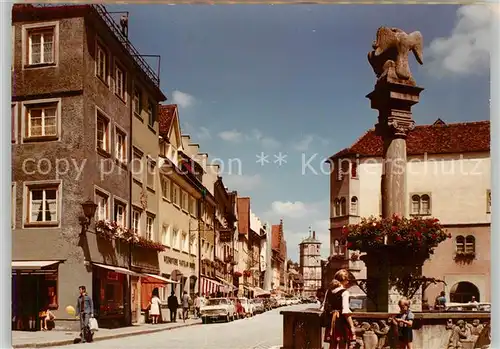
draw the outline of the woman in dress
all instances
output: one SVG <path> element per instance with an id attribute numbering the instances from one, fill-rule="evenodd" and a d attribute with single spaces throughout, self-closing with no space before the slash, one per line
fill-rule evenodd
<path id="1" fill-rule="evenodd" d="M 355 329 L 349 306 L 349 292 L 347 289 L 350 283 L 349 276 L 349 272 L 344 269 L 340 269 L 335 275 L 330 288 L 326 292 L 323 306 L 326 315 L 327 323 L 324 340 L 330 344 L 330 349 L 347 349 L 351 341 L 355 341 Z"/>
<path id="2" fill-rule="evenodd" d="M 158 324 L 158 320 L 160 313 L 160 308 L 161 302 L 159 298 L 159 293 L 158 288 L 154 288 L 152 293 L 152 297 L 150 303 L 150 308 L 149 315 L 151 316 L 152 320 L 152 324 Z"/>

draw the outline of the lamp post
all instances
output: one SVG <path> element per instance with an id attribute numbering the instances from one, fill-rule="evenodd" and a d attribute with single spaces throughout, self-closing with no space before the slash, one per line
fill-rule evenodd
<path id="1" fill-rule="evenodd" d="M 83 232 L 85 232 L 88 228 L 90 224 L 92 217 L 94 217 L 98 205 L 93 202 L 93 201 L 89 199 L 81 204 L 84 213 L 84 217 L 80 217 L 80 220 L 84 229 Z"/>

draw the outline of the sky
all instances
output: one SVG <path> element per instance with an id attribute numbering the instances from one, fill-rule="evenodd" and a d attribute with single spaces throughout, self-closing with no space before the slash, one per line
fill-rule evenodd
<path id="1" fill-rule="evenodd" d="M 377 112 L 371 109 L 366 95 L 373 89 L 376 78 L 366 58 L 379 26 L 397 27 L 407 32 L 420 31 L 424 38 L 424 65 L 420 65 L 410 56 L 410 68 L 419 86 L 424 87 L 419 104 L 413 107 L 413 115 L 417 124 L 429 124 L 440 118 L 446 122 L 489 120 L 489 48 L 491 41 L 489 25 L 494 15 L 484 6 L 422 5 L 115 5 L 107 7 L 111 11 L 129 11 L 129 39 L 142 55 L 161 55 L 161 87 L 171 103 L 178 103 L 182 134 L 188 134 L 214 162 L 220 164 L 224 183 L 229 189 L 251 198 L 251 210 L 265 222 L 276 225 L 282 217 L 289 258 L 297 260 L 299 241 L 308 236 L 310 226 L 322 242 L 322 256 L 327 257 L 329 253 L 329 169 L 322 163 L 325 158 L 350 145 L 376 123 Z"/>

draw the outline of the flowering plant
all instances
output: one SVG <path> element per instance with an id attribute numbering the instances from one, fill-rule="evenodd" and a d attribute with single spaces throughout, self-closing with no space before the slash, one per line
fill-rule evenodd
<path id="1" fill-rule="evenodd" d="M 372 217 L 366 218 L 362 218 L 360 223 L 346 226 L 343 227 L 342 234 L 347 243 L 347 248 L 363 252 L 369 252 L 382 249 L 386 246 L 393 246 L 395 251 L 418 253 L 427 256 L 432 255 L 436 246 L 452 236 L 443 229 L 437 218 L 425 218 L 417 217 L 409 219 L 395 215 L 390 218 L 378 218 Z"/>
<path id="2" fill-rule="evenodd" d="M 245 277 L 250 277 L 251 275 L 251 271 L 249 270 L 245 270 L 244 269 L 243 274 Z"/>
<path id="3" fill-rule="evenodd" d="M 149 249 L 155 250 L 160 252 L 165 250 L 165 246 L 161 243 L 150 240 L 143 237 L 139 236 L 136 242 L 134 242 L 134 245 Z"/>
<path id="4" fill-rule="evenodd" d="M 155 250 L 160 251 L 164 251 L 165 247 L 160 243 L 155 242 L 140 236 L 138 232 L 133 229 L 129 229 L 120 225 L 114 221 L 104 220 L 100 220 L 96 222 L 96 231 L 99 236 L 111 241 L 114 240 L 119 240 L 134 244 L 134 245 Z"/>
<path id="5" fill-rule="evenodd" d="M 108 220 L 98 220 L 95 224 L 96 231 L 98 235 L 98 236 L 111 240 L 115 238 L 115 233 L 118 226 L 117 222 L 113 222 Z"/>

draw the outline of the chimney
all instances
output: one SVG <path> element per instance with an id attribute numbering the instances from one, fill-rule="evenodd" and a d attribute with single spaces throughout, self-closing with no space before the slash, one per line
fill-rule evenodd
<path id="1" fill-rule="evenodd" d="M 312 234 L 314 241 L 316 238 L 316 234 L 314 230 L 312 233 Z"/>

